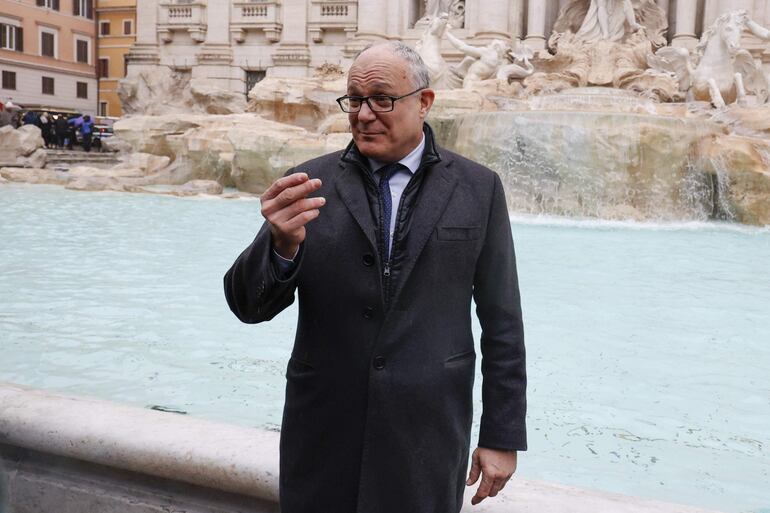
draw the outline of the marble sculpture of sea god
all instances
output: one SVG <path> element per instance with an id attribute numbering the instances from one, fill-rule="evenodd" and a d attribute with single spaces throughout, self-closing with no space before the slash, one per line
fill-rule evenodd
<path id="1" fill-rule="evenodd" d="M 347 94 L 337 100 L 349 117 L 353 139 L 345 150 L 317 158 L 290 170 L 262 195 L 261 209 L 266 221 L 252 243 L 238 257 L 223 279 L 228 306 L 243 323 L 268 321 L 299 298 L 297 333 L 286 373 L 287 382 L 280 443 L 280 506 L 282 513 L 459 513 L 465 488 L 478 483 L 472 503 L 496 496 L 516 470 L 517 451 L 525 450 L 526 371 L 521 308 L 512 236 L 502 183 L 494 172 L 438 146 L 425 119 L 436 95 L 429 87 L 428 71 L 418 54 L 401 43 L 389 42 L 368 47 L 357 56 L 348 73 Z M 471 299 L 482 327 L 482 413 L 479 439 L 468 469 L 476 356 L 471 328 Z"/>

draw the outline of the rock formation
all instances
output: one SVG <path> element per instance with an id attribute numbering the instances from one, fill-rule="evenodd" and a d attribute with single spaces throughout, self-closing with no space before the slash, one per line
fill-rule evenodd
<path id="1" fill-rule="evenodd" d="M 243 113 L 247 104 L 243 95 L 219 88 L 209 79 L 193 79 L 189 71 L 177 71 L 165 68 L 161 70 L 132 72 L 119 83 L 118 92 L 125 115 L 155 115 L 193 113 L 224 114 Z"/>
<path id="2" fill-rule="evenodd" d="M 44 142 L 39 128 L 33 125 L 25 125 L 15 130 L 11 125 L 0 127 L 0 165 L 24 167 L 44 167 L 46 160 L 46 155 L 43 149 Z"/>

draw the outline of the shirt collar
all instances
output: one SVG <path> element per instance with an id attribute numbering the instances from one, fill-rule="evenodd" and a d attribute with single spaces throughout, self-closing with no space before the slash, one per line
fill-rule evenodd
<path id="1" fill-rule="evenodd" d="M 406 167 L 412 175 L 417 171 L 417 170 L 421 162 L 422 156 L 425 146 L 425 135 L 423 132 L 421 142 L 410 153 L 400 160 L 398 162 Z M 376 172 L 377 170 L 387 164 L 367 157 L 371 169 Z"/>

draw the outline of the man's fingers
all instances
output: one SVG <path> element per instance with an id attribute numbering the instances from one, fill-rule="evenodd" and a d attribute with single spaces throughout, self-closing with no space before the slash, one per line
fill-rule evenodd
<path id="1" fill-rule="evenodd" d="M 262 215 L 267 218 L 282 209 L 300 200 L 305 198 L 314 191 L 320 188 L 322 182 L 318 179 L 312 179 L 291 187 L 286 188 L 280 192 L 277 196 L 272 199 L 262 201 Z"/>
<path id="2" fill-rule="evenodd" d="M 481 468 L 478 455 L 477 456 L 477 451 L 474 451 L 472 459 L 472 463 L 468 479 L 465 484 L 469 486 L 474 484 L 478 479 L 481 473 Z"/>
<path id="3" fill-rule="evenodd" d="M 273 199 L 281 192 L 288 187 L 295 186 L 307 181 L 309 176 L 305 173 L 295 173 L 281 178 L 277 180 L 264 192 L 260 198 L 262 202 L 264 202 Z"/>
<path id="4" fill-rule="evenodd" d="M 495 497 L 498 493 L 503 488 L 505 484 L 505 480 L 501 479 L 496 479 L 493 484 L 491 489 L 489 493 L 489 497 Z"/>
<path id="5" fill-rule="evenodd" d="M 284 224 L 285 231 L 290 232 L 302 227 L 306 224 L 318 217 L 320 214 L 320 210 L 316 209 L 308 210 L 301 213 L 291 219 Z"/>
<path id="6" fill-rule="evenodd" d="M 488 477 L 487 473 L 483 473 L 479 487 L 471 502 L 473 506 L 477 504 L 483 500 L 488 497 L 493 485 L 494 481 L 492 478 Z"/>
<path id="7" fill-rule="evenodd" d="M 306 198 L 297 201 L 272 214 L 269 220 L 272 224 L 282 223 L 291 219 L 303 212 L 314 209 L 320 209 L 325 203 L 325 198 L 321 197 L 316 197 L 312 198 Z"/>

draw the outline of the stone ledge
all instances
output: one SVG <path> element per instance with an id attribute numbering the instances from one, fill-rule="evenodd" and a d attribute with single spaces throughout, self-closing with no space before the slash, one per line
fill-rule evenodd
<path id="1" fill-rule="evenodd" d="M 14 513 L 150 513 L 183 510 L 189 513 L 210 513 L 229 512 L 276 513 L 278 493 L 278 433 L 247 428 L 87 398 L 72 397 L 0 382 L 0 512 L 8 505 Z M 514 478 L 499 495 L 472 507 L 469 502 L 477 486 L 466 489 L 464 511 L 476 513 L 601 513 L 709 513 L 702 509 L 555 484 Z"/>

